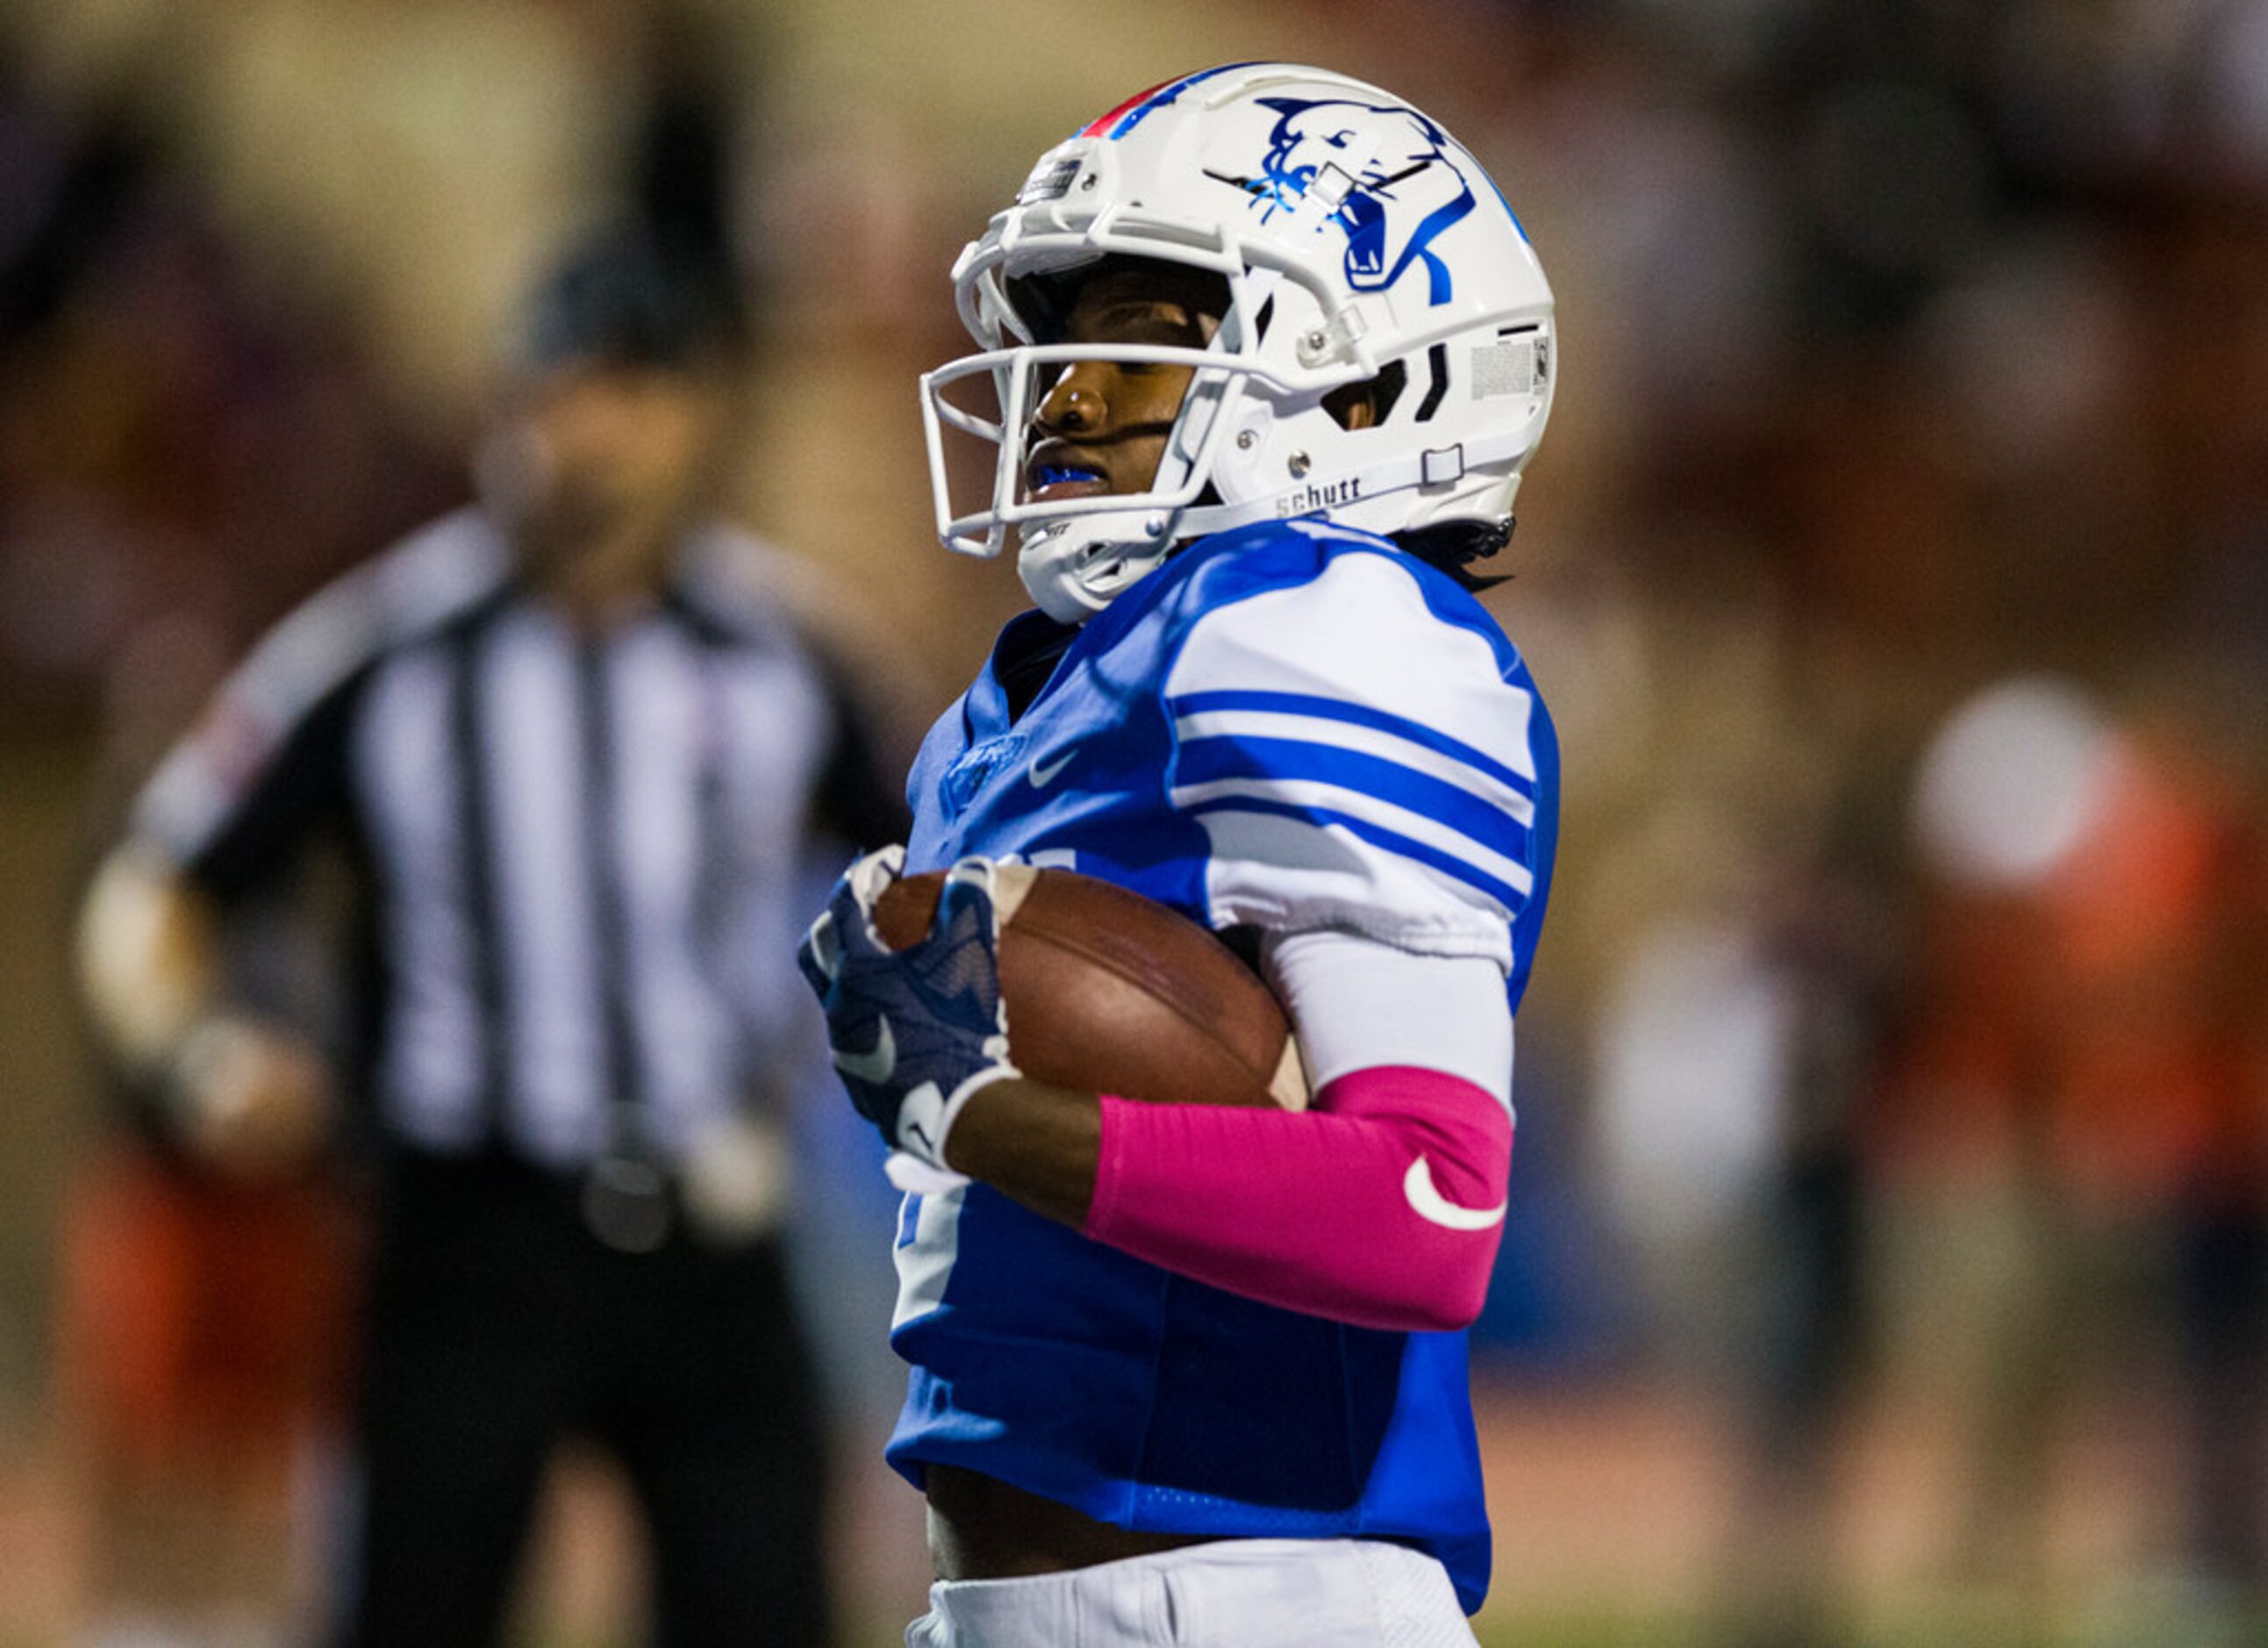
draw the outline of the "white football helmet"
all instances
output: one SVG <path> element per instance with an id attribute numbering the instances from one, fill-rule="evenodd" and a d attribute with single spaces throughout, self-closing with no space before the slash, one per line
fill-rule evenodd
<path id="1" fill-rule="evenodd" d="M 1503 542 L 1520 474 L 1546 425 L 1555 374 L 1551 294 L 1538 261 L 1509 204 L 1473 157 L 1425 115 L 1378 88 L 1314 68 L 1265 63 L 1211 69 L 1158 85 L 1123 103 L 1043 156 L 1013 202 L 955 262 L 959 311 L 983 351 L 925 373 L 921 383 L 939 533 L 948 549 L 990 558 L 1016 528 L 1022 579 L 1039 606 L 1065 623 L 1083 620 L 1162 561 L 1177 543 L 1256 521 L 1317 515 L 1379 535 L 1462 528 L 1483 551 Z M 1196 368 L 1152 486 L 1141 493 L 1027 500 L 1022 465 L 1030 419 L 1066 361 L 1144 361 Z M 1226 281 L 1228 309 L 1207 349 L 1046 341 L 1035 315 L 1019 313 L 1018 284 L 1108 257 L 1131 257 L 1212 272 Z M 998 446 L 991 493 L 978 507 L 955 505 L 945 443 L 948 428 Z M 1348 428 L 1325 401 L 1335 390 L 1375 380 L 1373 425 Z"/>

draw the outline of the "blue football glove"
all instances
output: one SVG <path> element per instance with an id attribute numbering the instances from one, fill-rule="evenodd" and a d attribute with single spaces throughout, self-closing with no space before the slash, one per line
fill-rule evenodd
<path id="1" fill-rule="evenodd" d="M 799 949 L 799 963 L 826 1009 L 833 1061 L 856 1108 L 878 1127 L 886 1142 L 932 1172 L 910 1172 L 895 1157 L 891 1177 L 905 1187 L 932 1188 L 964 1181 L 945 1166 L 945 1140 L 968 1097 L 993 1082 L 1020 1075 L 1008 1060 L 1006 1017 L 998 976 L 998 920 L 993 896 L 994 864 L 982 858 L 963 859 L 948 873 L 929 933 L 917 943 L 895 953 L 884 945 L 871 920 L 876 902 L 902 868 L 903 849 L 894 846 L 858 860 L 843 876 Z"/>

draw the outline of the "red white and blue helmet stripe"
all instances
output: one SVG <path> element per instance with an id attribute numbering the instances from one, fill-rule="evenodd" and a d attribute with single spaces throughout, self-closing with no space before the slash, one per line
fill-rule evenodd
<path id="1" fill-rule="evenodd" d="M 1077 137 L 1122 139 L 1154 109 L 1173 104 L 1188 87 L 1230 71 L 1256 66 L 1252 62 L 1219 65 L 1160 83 L 1133 95 L 1076 133 Z"/>

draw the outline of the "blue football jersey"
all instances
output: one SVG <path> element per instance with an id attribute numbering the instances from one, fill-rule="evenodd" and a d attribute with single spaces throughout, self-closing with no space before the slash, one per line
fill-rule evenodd
<path id="1" fill-rule="evenodd" d="M 1550 721 L 1519 654 L 1487 612 L 1453 580 L 1375 537 L 1311 521 L 1227 532 L 1191 545 L 1078 630 L 1023 714 L 1012 720 L 1000 669 L 1053 626 L 1038 613 L 1013 620 L 983 672 L 928 735 L 909 781 L 915 819 L 906 868 L 918 874 L 973 854 L 1068 868 L 1127 886 L 1214 928 L 1344 929 L 1423 954 L 1490 957 L 1506 971 L 1508 1010 L 1523 992 L 1547 899 L 1556 825 L 1557 749 Z M 1230 1537 L 1366 1537 L 1406 1541 L 1440 1559 L 1469 1613 L 1487 1586 L 1490 1548 L 1462 1333 L 1401 1333 L 1351 1327 L 1213 1289 L 1102 1245 L 977 1185 L 906 1200 L 896 1238 L 901 1286 L 891 1341 L 914 1369 L 887 1459 L 917 1485 L 929 1461 L 964 1466 L 1128 1528 Z"/>

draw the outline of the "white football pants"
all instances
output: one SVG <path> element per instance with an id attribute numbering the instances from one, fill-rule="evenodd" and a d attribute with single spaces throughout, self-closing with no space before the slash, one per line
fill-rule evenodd
<path id="1" fill-rule="evenodd" d="M 931 1612 L 906 1630 L 906 1648 L 1473 1648 L 1476 1643 L 1444 1569 L 1432 1558 L 1400 1546 L 1368 1541 L 1232 1540 L 1194 1546 L 1052 1575 L 1015 1579 L 936 1583 L 930 1590 Z"/>

